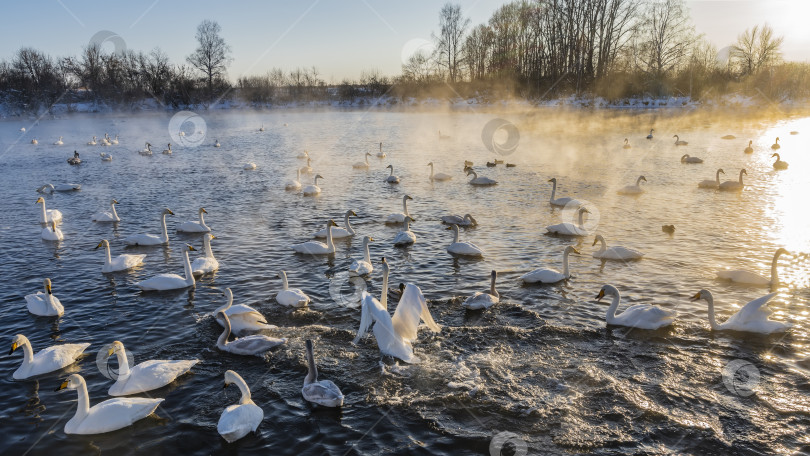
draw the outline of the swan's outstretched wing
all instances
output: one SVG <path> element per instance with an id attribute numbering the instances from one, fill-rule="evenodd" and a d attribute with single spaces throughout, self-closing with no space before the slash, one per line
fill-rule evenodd
<path id="1" fill-rule="evenodd" d="M 736 324 L 745 324 L 750 322 L 767 320 L 772 311 L 766 307 L 769 301 L 775 297 L 777 293 L 771 293 L 751 301 L 744 306 L 735 314 L 726 321 Z"/>
<path id="2" fill-rule="evenodd" d="M 357 335 L 353 341 L 354 344 L 358 343 L 361 338 L 366 334 L 374 320 L 374 311 L 377 309 L 382 309 L 382 305 L 377 300 L 364 290 L 361 295 L 361 320 Z"/>
<path id="3" fill-rule="evenodd" d="M 406 285 L 392 319 L 394 329 L 399 336 L 404 340 L 413 341 L 417 338 L 417 330 L 420 320 L 423 320 L 432 331 L 437 332 L 441 330 L 440 326 L 435 323 L 427 307 L 425 299 L 420 289 L 416 286 L 410 283 Z"/>

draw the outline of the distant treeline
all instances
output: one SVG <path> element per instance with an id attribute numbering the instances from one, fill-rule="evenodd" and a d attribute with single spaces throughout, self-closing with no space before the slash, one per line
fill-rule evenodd
<path id="1" fill-rule="evenodd" d="M 459 6 L 447 2 L 439 11 L 439 32 L 432 36 L 433 48 L 416 52 L 403 64 L 401 75 L 388 77 L 375 70 L 364 71 L 359 79 L 327 84 L 315 67 L 291 70 L 273 69 L 265 74 L 239 77 L 234 84 L 226 76 L 231 53 L 216 22 L 205 20 L 197 29 L 198 48 L 181 63 L 172 63 L 159 48 L 147 53 L 134 51 L 104 52 L 99 45 L 88 45 L 78 57 L 55 58 L 32 48 L 22 48 L 8 60 L 0 61 L 0 101 L 9 112 L 42 112 L 55 104 L 68 105 L 90 102 L 109 107 L 136 108 L 149 98 L 170 109 L 200 106 L 231 99 L 263 105 L 313 101 L 347 102 L 384 96 L 395 98 L 477 98 L 489 101 L 513 97 L 532 99 L 572 95 L 599 96 L 612 100 L 633 97 L 689 96 L 698 100 L 730 93 L 765 96 L 770 101 L 810 97 L 810 63 L 783 62 L 780 51 L 783 41 L 767 24 L 742 31 L 736 42 L 719 52 L 695 31 L 683 0 L 518 0 L 502 5 L 485 24 L 471 25 Z"/>

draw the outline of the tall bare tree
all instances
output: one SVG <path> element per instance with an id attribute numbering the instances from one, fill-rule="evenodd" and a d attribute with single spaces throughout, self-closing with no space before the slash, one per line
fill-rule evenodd
<path id="1" fill-rule="evenodd" d="M 699 37 L 695 33 L 684 0 L 654 0 L 649 3 L 643 14 L 641 33 L 641 42 L 637 56 L 643 65 L 642 69 L 647 71 L 655 78 L 659 79 L 674 69 L 678 64 L 685 63 L 689 52 Z"/>
<path id="2" fill-rule="evenodd" d="M 455 82 L 461 75 L 461 65 L 463 61 L 462 53 L 464 36 L 470 23 L 470 19 L 462 16 L 460 5 L 455 5 L 448 2 L 441 9 L 439 16 L 440 33 L 438 37 L 433 36 L 437 43 L 436 49 L 437 55 L 437 63 L 442 67 L 446 69 L 448 78 L 450 82 Z"/>
<path id="3" fill-rule="evenodd" d="M 206 79 L 209 100 L 213 98 L 213 93 L 214 81 L 222 78 L 227 70 L 227 66 L 232 59 L 230 58 L 231 48 L 220 35 L 221 27 L 217 22 L 209 20 L 205 20 L 198 25 L 195 38 L 198 42 L 198 48 L 190 55 L 186 59 L 191 66 L 204 74 Z"/>
<path id="4" fill-rule="evenodd" d="M 784 41 L 784 36 L 775 37 L 772 28 L 766 24 L 761 27 L 755 26 L 739 35 L 736 43 L 732 46 L 731 53 L 732 59 L 736 60 L 740 66 L 743 75 L 753 74 L 757 73 L 760 69 L 777 61 L 781 58 L 781 47 Z"/>

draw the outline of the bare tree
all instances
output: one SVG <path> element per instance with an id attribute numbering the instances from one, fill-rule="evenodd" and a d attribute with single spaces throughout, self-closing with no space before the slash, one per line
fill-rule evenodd
<path id="1" fill-rule="evenodd" d="M 637 56 L 643 65 L 643 69 L 657 79 L 661 78 L 681 64 L 686 62 L 685 58 L 699 37 L 695 33 L 686 7 L 683 0 L 655 0 L 649 4 L 643 15 L 643 21 L 641 31 L 641 42 Z"/>
<path id="2" fill-rule="evenodd" d="M 454 83 L 461 75 L 461 65 L 463 61 L 462 54 L 463 46 L 463 39 L 471 20 L 462 16 L 460 5 L 454 5 L 448 2 L 442 7 L 439 17 L 440 33 L 438 37 L 433 36 L 437 43 L 437 62 L 441 67 L 446 68 L 449 81 Z"/>
<path id="3" fill-rule="evenodd" d="M 781 58 L 781 46 L 784 41 L 784 36 L 775 37 L 771 27 L 766 24 L 761 27 L 755 26 L 751 29 L 746 29 L 746 31 L 738 36 L 737 41 L 732 47 L 731 52 L 731 57 L 739 63 L 743 75 L 755 74 L 763 67 L 771 64 L 777 61 Z"/>
<path id="4" fill-rule="evenodd" d="M 214 81 L 222 78 L 226 71 L 228 65 L 232 59 L 230 58 L 231 48 L 220 35 L 221 27 L 217 22 L 209 20 L 205 20 L 197 26 L 197 32 L 195 37 L 199 44 L 198 48 L 190 55 L 186 59 L 190 65 L 205 75 L 209 100 L 213 98 L 213 91 Z"/>

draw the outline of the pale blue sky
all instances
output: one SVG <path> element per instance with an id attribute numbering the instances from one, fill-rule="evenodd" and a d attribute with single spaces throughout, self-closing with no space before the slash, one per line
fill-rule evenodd
<path id="1" fill-rule="evenodd" d="M 234 79 L 244 74 L 261 74 L 273 67 L 288 69 L 315 65 L 325 80 L 338 82 L 344 77 L 357 78 L 362 70 L 375 68 L 388 75 L 399 75 L 402 50 L 409 41 L 430 39 L 431 31 L 437 30 L 438 12 L 444 1 L 338 0 L 266 1 L 164 0 L 131 1 L 109 0 L 29 0 L 5 3 L 0 58 L 8 58 L 22 46 L 30 46 L 55 56 L 77 55 L 97 31 L 108 30 L 117 33 L 130 49 L 146 51 L 159 46 L 175 64 L 181 62 L 195 47 L 194 32 L 202 19 L 215 19 L 222 27 L 222 34 L 233 49 L 234 60 L 229 70 L 229 78 Z M 768 22 L 781 34 L 786 35 L 785 57 L 796 60 L 810 60 L 810 29 L 805 22 L 810 12 L 810 3 L 803 0 L 713 0 L 709 1 L 688 1 L 698 32 L 703 33 L 719 48 L 730 44 L 741 31 L 757 23 Z M 464 13 L 476 24 L 485 22 L 505 0 L 458 0 Z"/>

